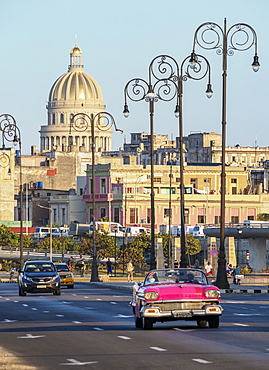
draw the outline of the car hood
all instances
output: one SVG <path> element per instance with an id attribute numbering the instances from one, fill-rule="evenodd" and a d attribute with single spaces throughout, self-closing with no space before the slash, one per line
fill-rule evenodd
<path id="1" fill-rule="evenodd" d="M 157 292 L 159 296 L 157 300 L 162 300 L 193 299 L 198 299 L 205 298 L 205 291 L 210 290 L 218 290 L 218 288 L 214 286 L 209 285 L 205 285 L 190 283 L 177 283 L 173 284 L 169 284 L 153 285 L 143 288 L 144 293 L 148 291 L 152 291 Z"/>
<path id="2" fill-rule="evenodd" d="M 53 277 L 58 275 L 58 273 L 54 272 L 33 272 L 31 273 L 23 273 L 23 276 L 32 278 L 49 277 Z"/>

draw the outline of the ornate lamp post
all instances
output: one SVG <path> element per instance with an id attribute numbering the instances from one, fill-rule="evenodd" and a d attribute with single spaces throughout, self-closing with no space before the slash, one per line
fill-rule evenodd
<path id="1" fill-rule="evenodd" d="M 129 81 L 126 85 L 124 90 L 125 102 L 123 113 L 125 117 L 129 117 L 129 110 L 127 102 L 127 98 L 135 102 L 143 100 L 149 102 L 150 124 L 151 146 L 151 238 L 151 252 L 150 269 L 156 268 L 155 248 L 155 240 L 154 236 L 155 230 L 155 216 L 154 193 L 154 134 L 153 130 L 154 108 L 154 103 L 159 100 L 166 101 L 172 101 L 176 96 L 176 107 L 174 113 L 175 117 L 179 119 L 179 141 L 180 163 L 180 196 L 181 242 L 181 258 L 180 267 L 187 267 L 186 250 L 184 207 L 184 169 L 183 146 L 183 117 L 182 113 L 183 83 L 189 78 L 199 80 L 209 74 L 209 80 L 208 87 L 206 92 L 208 97 L 211 97 L 212 93 L 210 82 L 210 68 L 209 64 L 205 58 L 199 55 L 206 63 L 206 68 L 203 72 L 201 61 L 198 60 L 196 68 L 190 69 L 188 65 L 186 70 L 183 74 L 183 68 L 185 63 L 190 57 L 185 58 L 181 65 L 181 70 L 175 59 L 167 55 L 161 55 L 154 58 L 150 63 L 148 72 L 149 76 L 148 82 L 143 79 L 135 78 Z M 196 77 L 192 76 L 191 72 L 197 73 Z"/>
<path id="2" fill-rule="evenodd" d="M 211 22 L 207 22 L 200 25 L 196 30 L 194 36 L 193 50 L 189 62 L 192 68 L 196 66 L 197 58 L 195 51 L 196 44 L 206 50 L 211 50 L 216 49 L 217 54 L 222 56 L 222 156 L 221 179 L 220 228 L 220 246 L 218 264 L 217 278 L 215 284 L 220 288 L 225 289 L 229 288 L 226 271 L 225 246 L 225 202 L 226 184 L 225 161 L 226 133 L 227 89 L 226 90 L 227 80 L 227 57 L 233 55 L 235 51 L 245 51 L 254 46 L 255 51 L 254 58 L 252 65 L 254 72 L 257 72 L 260 66 L 257 53 L 257 36 L 255 30 L 247 24 L 243 23 L 239 23 L 232 25 L 227 31 L 226 24 L 226 19 L 225 17 L 223 29 L 218 24 Z M 213 37 L 211 40 L 205 38 L 209 35 Z M 238 40 L 238 36 L 242 36 L 243 40 Z"/>
<path id="3" fill-rule="evenodd" d="M 23 204 L 22 189 L 22 178 L 21 143 L 21 135 L 20 130 L 16 123 L 16 121 L 14 117 L 8 114 L 2 114 L 0 117 L 0 130 L 2 133 L 2 148 L 5 149 L 5 141 L 12 142 L 15 146 L 19 143 L 19 162 L 20 170 L 19 183 L 20 209 L 19 213 L 20 221 L 20 259 L 19 257 L 20 264 L 20 268 L 24 267 L 23 266 L 23 233 L 22 208 Z"/>
<path id="4" fill-rule="evenodd" d="M 211 72 L 210 65 L 207 59 L 201 55 L 197 55 L 196 61 L 196 65 L 192 69 L 188 64 L 186 68 L 186 62 L 189 60 L 190 56 L 187 57 L 182 61 L 180 69 L 180 77 L 178 83 L 178 95 L 176 108 L 174 113 L 176 117 L 179 117 L 179 134 L 180 168 L 180 201 L 181 227 L 181 231 L 180 235 L 181 239 L 181 254 L 180 267 L 187 267 L 186 245 L 185 224 L 185 205 L 184 194 L 185 190 L 184 185 L 184 167 L 183 144 L 183 81 L 187 81 L 189 79 L 196 80 L 200 80 L 207 76 L 208 76 L 208 80 L 206 92 L 206 97 L 211 98 L 213 93 L 211 83 Z"/>
<path id="5" fill-rule="evenodd" d="M 151 181 L 151 230 L 151 248 L 150 269 L 156 269 L 155 242 L 155 208 L 154 185 L 154 103 L 160 100 L 165 101 L 172 101 L 177 95 L 178 70 L 176 61 L 173 58 L 166 55 L 162 55 L 154 58 L 151 62 L 148 69 L 148 81 L 138 78 L 131 79 L 125 86 L 124 91 L 125 104 L 123 113 L 126 118 L 129 116 L 129 111 L 127 102 L 127 98 L 136 102 L 144 100 L 149 103 L 150 129 L 150 136 L 151 140 L 150 151 Z"/>
<path id="6" fill-rule="evenodd" d="M 119 131 L 122 133 L 123 131 L 117 128 L 113 117 L 110 113 L 106 112 L 100 112 L 95 114 L 78 113 L 73 116 L 70 122 L 70 127 L 69 134 L 71 135 L 72 128 L 76 131 L 82 132 L 87 131 L 90 127 L 91 131 L 91 138 L 92 170 L 92 211 L 93 209 L 92 215 L 93 233 L 92 231 L 93 253 L 93 259 L 91 277 L 91 282 L 95 282 L 99 281 L 98 274 L 97 256 L 96 241 L 96 230 L 95 226 L 96 218 L 95 180 L 95 143 L 95 127 L 100 131 L 105 131 L 109 130 L 114 125 L 115 131 Z"/>

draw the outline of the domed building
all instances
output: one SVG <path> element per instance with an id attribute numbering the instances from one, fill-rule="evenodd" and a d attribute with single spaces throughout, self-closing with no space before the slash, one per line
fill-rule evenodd
<path id="1" fill-rule="evenodd" d="M 72 126 L 71 121 L 73 116 L 78 113 L 84 113 L 90 116 L 94 116 L 100 112 L 104 111 L 105 107 L 101 89 L 95 79 L 85 72 L 82 62 L 82 51 L 77 45 L 70 50 L 70 63 L 67 74 L 66 72 L 56 80 L 50 91 L 47 107 L 48 113 L 48 122 L 46 126 L 41 126 L 40 135 L 40 152 L 55 150 L 65 152 L 75 151 L 82 152 L 90 152 L 92 139 L 91 136 L 91 125 L 88 120 L 87 130 L 77 130 Z M 99 130 L 95 121 L 95 147 L 97 152 L 107 151 L 111 150 L 112 130 Z"/>

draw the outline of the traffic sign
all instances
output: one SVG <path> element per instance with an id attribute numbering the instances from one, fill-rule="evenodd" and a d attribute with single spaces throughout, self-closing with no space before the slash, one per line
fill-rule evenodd
<path id="1" fill-rule="evenodd" d="M 218 250 L 217 249 L 213 249 L 210 251 L 210 255 L 213 257 L 217 257 L 218 255 Z"/>

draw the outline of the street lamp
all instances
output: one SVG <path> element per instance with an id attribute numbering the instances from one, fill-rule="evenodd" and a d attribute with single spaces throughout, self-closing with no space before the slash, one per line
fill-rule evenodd
<path id="1" fill-rule="evenodd" d="M 155 209 L 154 186 L 154 107 L 154 103 L 159 100 L 166 101 L 172 101 L 177 95 L 177 91 L 178 69 L 174 69 L 172 65 L 177 65 L 176 61 L 172 58 L 166 55 L 162 55 L 154 58 L 151 62 L 148 69 L 148 81 L 138 78 L 131 79 L 125 86 L 124 91 L 124 97 L 125 101 L 123 113 L 126 118 L 129 116 L 129 110 L 127 102 L 127 98 L 135 102 L 141 101 L 143 100 L 149 103 L 150 129 L 150 154 L 151 176 L 151 236 L 151 248 L 150 269 L 156 269 L 155 242 Z"/>
<path id="2" fill-rule="evenodd" d="M 20 268 L 24 267 L 23 266 L 23 226 L 22 215 L 23 217 L 22 208 L 23 199 L 22 194 L 22 174 L 21 139 L 21 135 L 20 130 L 16 123 L 16 121 L 14 117 L 8 114 L 2 114 L 0 117 L 0 130 L 2 133 L 2 148 L 5 149 L 5 140 L 9 142 L 13 142 L 14 146 L 19 145 L 19 164 L 20 168 L 19 185 L 20 207 L 19 213 L 20 221 Z"/>
<path id="3" fill-rule="evenodd" d="M 72 128 L 76 131 L 81 132 L 87 131 L 90 126 L 91 130 L 91 134 L 92 174 L 92 213 L 92 220 L 93 230 L 92 234 L 93 252 L 93 259 L 91 277 L 91 282 L 99 282 L 98 271 L 97 259 L 96 238 L 96 230 L 95 226 L 96 218 L 96 210 L 95 187 L 95 143 L 95 127 L 100 131 L 105 131 L 109 130 L 114 125 L 115 131 L 119 131 L 122 133 L 123 131 L 117 128 L 113 117 L 110 113 L 106 112 L 100 112 L 96 114 L 77 113 L 73 116 L 70 122 L 70 126 L 69 135 L 71 135 Z"/>
<path id="4" fill-rule="evenodd" d="M 184 177 L 183 140 L 183 117 L 182 112 L 183 84 L 188 78 L 196 80 L 200 80 L 208 74 L 209 80 L 206 93 L 208 97 L 212 97 L 212 91 L 210 81 L 210 67 L 208 62 L 203 56 L 197 55 L 197 67 L 192 69 L 188 66 L 183 74 L 183 68 L 186 62 L 190 57 L 185 58 L 182 63 L 180 69 L 175 59 L 167 55 L 159 55 L 152 60 L 149 66 L 149 78 L 148 82 L 140 78 L 134 78 L 127 83 L 124 90 L 125 101 L 123 113 L 126 119 L 130 114 L 127 102 L 127 98 L 135 102 L 143 100 L 149 102 L 150 124 L 151 148 L 150 156 L 151 172 L 151 252 L 150 269 L 156 268 L 155 248 L 155 240 L 154 236 L 155 230 L 155 215 L 154 192 L 154 134 L 153 129 L 154 107 L 154 103 L 159 100 L 166 101 L 172 101 L 176 96 L 176 107 L 174 113 L 175 117 L 179 119 L 179 141 L 180 163 L 180 196 L 181 242 L 181 258 L 180 267 L 187 267 L 184 210 Z M 206 67 L 205 72 L 202 67 L 201 59 L 206 62 Z M 191 74 L 192 72 L 197 73 L 196 77 Z"/>
<path id="5" fill-rule="evenodd" d="M 38 207 L 49 210 L 49 214 L 50 226 L 50 261 L 52 261 L 53 260 L 52 255 L 52 205 L 49 205 L 49 207 L 44 206 L 40 205 L 38 205 Z"/>
<path id="6" fill-rule="evenodd" d="M 226 113 L 227 109 L 226 105 L 227 101 L 227 57 L 233 55 L 235 51 L 245 51 L 249 49 L 254 45 L 255 53 L 252 65 L 253 71 L 257 72 L 260 66 L 257 53 L 257 36 L 255 30 L 247 24 L 243 23 L 239 23 L 232 25 L 227 31 L 226 26 L 226 19 L 225 17 L 223 29 L 218 24 L 211 22 L 207 22 L 200 25 L 196 30 L 194 36 L 193 50 L 189 62 L 191 68 L 195 68 L 197 56 L 196 57 L 195 48 L 196 44 L 206 50 L 211 50 L 216 49 L 216 53 L 222 56 L 222 156 L 221 160 L 222 164 L 221 169 L 221 179 L 220 228 L 220 248 L 219 252 L 217 278 L 215 284 L 215 285 L 223 289 L 228 289 L 229 285 L 226 272 L 225 245 L 225 202 L 226 184 L 225 161 L 226 135 Z M 214 36 L 212 40 L 205 37 L 209 35 L 207 34 Z M 238 40 L 237 36 L 243 36 L 244 40 Z"/>
<path id="7" fill-rule="evenodd" d="M 237 227 L 238 239 L 237 248 L 236 261 L 236 265 L 239 265 L 239 252 L 241 249 L 241 239 L 242 231 L 240 227 L 240 226 Z"/>

